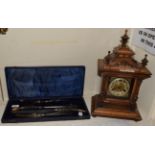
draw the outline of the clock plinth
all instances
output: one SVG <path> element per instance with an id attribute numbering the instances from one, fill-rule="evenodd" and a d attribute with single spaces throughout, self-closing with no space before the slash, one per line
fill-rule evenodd
<path id="1" fill-rule="evenodd" d="M 137 108 L 133 109 L 133 110 L 129 108 L 131 107 L 119 105 L 113 104 L 103 103 L 105 102 L 101 101 L 101 98 L 99 94 L 92 97 L 92 102 L 91 113 L 93 117 L 99 116 L 106 117 L 111 117 L 115 118 L 128 119 L 132 120 L 139 121 L 142 119 L 140 114 Z"/>
<path id="2" fill-rule="evenodd" d="M 136 120 L 134 121 L 139 121 L 142 119 L 137 107 L 137 101 L 140 87 L 143 80 L 148 78 L 151 76 L 151 72 L 146 68 L 147 62 L 148 64 L 147 56 L 143 59 L 141 63 L 140 63 L 132 57 L 136 54 L 127 46 L 127 42 L 129 38 L 127 35 L 127 30 L 122 38 L 121 42 L 122 44 L 115 48 L 114 49 L 112 53 L 108 52 L 108 55 L 103 59 L 99 59 L 98 62 L 98 75 L 101 77 L 102 81 L 100 94 L 98 94 L 92 97 L 92 101 L 91 110 L 92 116 L 97 117 L 95 116 L 111 117 L 127 119 Z"/>

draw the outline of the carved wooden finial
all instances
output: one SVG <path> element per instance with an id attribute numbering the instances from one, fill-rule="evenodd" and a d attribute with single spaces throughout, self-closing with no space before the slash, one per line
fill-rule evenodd
<path id="1" fill-rule="evenodd" d="M 128 42 L 129 38 L 127 32 L 128 34 L 128 30 L 126 28 L 124 36 L 120 37 L 122 38 L 121 43 L 122 43 L 122 47 L 126 47 L 126 46 Z"/>
<path id="2" fill-rule="evenodd" d="M 148 63 L 147 55 L 148 57 L 147 53 L 144 58 L 143 60 L 142 58 L 142 65 L 145 67 Z"/>
<path id="3" fill-rule="evenodd" d="M 0 34 L 5 35 L 8 30 L 8 28 L 0 28 Z"/>
<path id="4" fill-rule="evenodd" d="M 108 65 L 110 61 L 110 57 L 111 51 L 108 51 L 108 55 L 106 57 L 106 61 Z"/>
<path id="5" fill-rule="evenodd" d="M 126 36 L 128 32 L 128 31 L 126 28 L 125 33 Z"/>

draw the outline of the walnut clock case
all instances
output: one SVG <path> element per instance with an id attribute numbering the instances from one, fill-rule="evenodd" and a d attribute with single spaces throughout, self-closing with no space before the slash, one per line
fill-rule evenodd
<path id="1" fill-rule="evenodd" d="M 135 54 L 127 45 L 128 40 L 129 38 L 127 34 L 127 30 L 126 29 L 124 36 L 122 36 L 121 45 L 115 48 L 114 49 L 112 53 L 109 51 L 107 56 L 103 59 L 99 59 L 98 62 L 98 74 L 102 79 L 101 90 L 100 94 L 98 94 L 92 97 L 92 101 L 91 110 L 92 116 L 98 116 L 113 117 L 118 118 L 129 119 L 137 121 L 141 121 L 141 116 L 138 110 L 136 101 L 137 101 L 140 88 L 141 84 L 143 80 L 148 78 L 151 76 L 151 72 L 146 68 L 147 62 L 148 64 L 147 55 L 145 55 L 145 57 L 142 61 L 141 63 L 137 62 L 133 57 Z"/>

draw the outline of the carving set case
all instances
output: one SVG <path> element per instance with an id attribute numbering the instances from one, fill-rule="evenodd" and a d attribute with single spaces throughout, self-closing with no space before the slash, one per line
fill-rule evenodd
<path id="1" fill-rule="evenodd" d="M 8 102 L 2 118 L 2 123 L 9 123 L 30 122 L 46 121 L 65 120 L 76 120 L 89 119 L 90 115 L 83 96 L 84 81 L 85 75 L 85 66 L 52 66 L 50 67 L 5 67 L 6 80 L 8 92 L 9 100 Z"/>

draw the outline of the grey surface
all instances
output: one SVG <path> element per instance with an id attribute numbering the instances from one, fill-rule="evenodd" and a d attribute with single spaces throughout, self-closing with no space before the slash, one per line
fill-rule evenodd
<path id="1" fill-rule="evenodd" d="M 155 125 L 155 122 L 151 121 L 153 120 L 148 120 L 146 115 L 144 111 L 141 109 L 139 109 L 143 119 L 142 121 L 138 121 L 138 122 L 130 120 L 119 119 L 103 117 L 91 117 L 91 119 L 85 120 L 78 120 L 68 121 L 70 120 L 64 121 L 56 121 L 42 122 L 24 123 L 4 123 L 6 124 L 0 123 L 0 126 L 148 126 Z M 89 96 L 85 96 L 85 100 L 87 104 L 89 110 L 90 112 L 91 100 L 90 102 L 91 97 Z M 0 116 L 2 117 L 3 112 L 5 108 L 5 104 L 1 105 L 0 106 Z"/>

